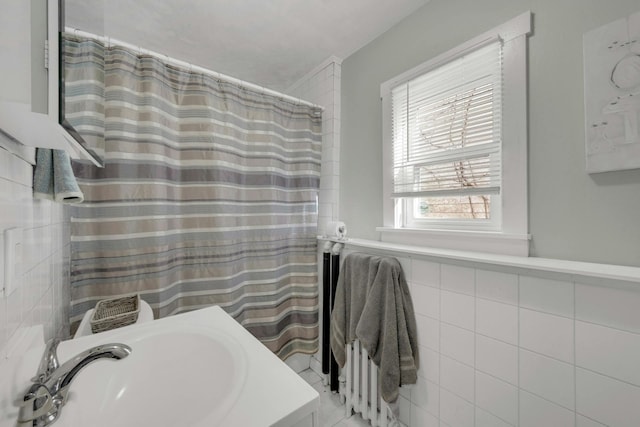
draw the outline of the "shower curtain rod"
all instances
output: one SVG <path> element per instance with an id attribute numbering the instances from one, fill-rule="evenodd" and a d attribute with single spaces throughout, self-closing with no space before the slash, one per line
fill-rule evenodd
<path id="1" fill-rule="evenodd" d="M 121 46 L 129 49 L 137 51 L 144 55 L 149 55 L 166 61 L 174 65 L 207 74 L 224 81 L 235 84 L 241 87 L 269 95 L 298 104 L 300 104 L 319 109 L 324 112 L 324 107 L 307 101 L 248 82 L 226 75 L 180 60 L 170 57 L 170 56 L 153 51 L 125 42 L 106 36 L 101 36 L 70 27 L 65 26 L 65 32 L 72 33 L 84 37 L 100 41 L 109 47 L 115 45 Z"/>

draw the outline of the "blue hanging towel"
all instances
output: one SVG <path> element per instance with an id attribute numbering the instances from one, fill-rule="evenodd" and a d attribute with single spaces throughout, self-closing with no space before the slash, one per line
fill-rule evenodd
<path id="1" fill-rule="evenodd" d="M 34 197 L 44 199 L 52 200 L 56 202 L 69 204 L 76 203 L 80 203 L 84 200 L 84 196 L 79 187 L 72 169 L 70 159 L 67 153 L 63 150 L 55 150 L 38 148 L 36 152 L 36 165 L 34 169 L 34 178 L 33 185 Z"/>

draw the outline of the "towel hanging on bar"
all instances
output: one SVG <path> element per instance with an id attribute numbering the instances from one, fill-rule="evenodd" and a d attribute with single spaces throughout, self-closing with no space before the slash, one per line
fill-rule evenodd
<path id="1" fill-rule="evenodd" d="M 84 200 L 84 196 L 78 185 L 72 169 L 69 156 L 65 151 L 54 149 L 38 148 L 36 152 L 36 165 L 34 169 L 33 190 L 35 198 L 46 199 L 65 204 L 80 203 Z"/>
<path id="2" fill-rule="evenodd" d="M 381 395 L 386 402 L 393 402 L 397 399 L 399 385 L 416 383 L 419 364 L 416 321 L 409 290 L 400 265 L 396 258 L 374 256 L 353 252 L 346 257 L 338 281 L 334 306 L 331 321 L 331 346 L 338 364 L 343 367 L 346 361 L 345 346 L 358 339 L 376 365 L 381 369 Z"/>

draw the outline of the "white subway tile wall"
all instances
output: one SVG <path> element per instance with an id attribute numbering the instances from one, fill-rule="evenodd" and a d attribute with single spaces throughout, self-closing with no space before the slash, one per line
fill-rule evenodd
<path id="1" fill-rule="evenodd" d="M 519 312 L 520 331 L 519 335 L 520 343 L 520 347 L 540 353 L 545 354 L 568 363 L 572 363 L 574 359 L 573 337 L 574 331 L 574 320 L 569 318 L 552 315 L 527 309 L 521 308 Z"/>
<path id="2" fill-rule="evenodd" d="M 605 427 L 605 425 L 583 416 L 579 414 L 577 414 L 576 419 L 576 427 Z"/>
<path id="3" fill-rule="evenodd" d="M 475 427 L 508 427 L 512 425 L 504 421 L 490 413 L 476 406 L 475 411 Z"/>
<path id="4" fill-rule="evenodd" d="M 469 366 L 475 366 L 474 333 L 468 330 L 444 323 L 441 324 L 440 349 L 440 353 L 443 355 L 448 356 Z"/>
<path id="5" fill-rule="evenodd" d="M 634 385 L 640 387 L 640 335 L 590 323 L 576 321 L 575 331 L 576 359 L 576 364 L 587 369 L 604 374 L 617 379 L 629 382 Z"/>
<path id="6" fill-rule="evenodd" d="M 340 172 L 339 168 L 340 152 L 340 98 L 341 68 L 340 61 L 333 57 L 320 66 L 288 90 L 288 94 L 324 107 L 323 118 L 323 126 L 322 159 L 320 189 L 318 205 L 318 232 L 321 236 L 326 234 L 326 227 L 329 222 L 339 220 L 339 188 Z"/>
<path id="7" fill-rule="evenodd" d="M 24 328 L 40 325 L 44 326 L 45 339 L 55 336 L 67 337 L 68 333 L 68 313 L 69 291 L 68 287 L 69 267 L 69 229 L 67 217 L 63 206 L 47 200 L 32 199 L 32 165 L 0 147 L 0 232 L 13 227 L 23 228 L 23 246 L 21 263 L 17 264 L 19 278 L 16 289 L 10 295 L 0 298 L 0 355 L 5 357 L 10 342 L 20 336 Z M 4 271 L 4 257 L 0 255 L 0 271 Z"/>
<path id="8" fill-rule="evenodd" d="M 517 306 L 476 298 L 475 302 L 476 306 L 476 314 L 477 332 L 486 336 L 490 337 L 512 344 L 517 344 L 518 338 L 518 311 Z"/>
<path id="9" fill-rule="evenodd" d="M 522 389 L 572 410 L 575 408 L 575 392 L 574 387 L 575 383 L 574 368 L 571 364 L 565 363 L 538 353 L 531 352 L 520 348 L 519 357 L 519 384 Z"/>
<path id="10" fill-rule="evenodd" d="M 519 415 L 520 427 L 564 427 L 571 426 L 575 424 L 576 413 L 537 396 L 520 389 L 519 398 Z"/>
<path id="11" fill-rule="evenodd" d="M 636 427 L 640 425 L 640 283 L 613 282 L 596 285 L 573 282 L 576 278 L 568 275 L 466 263 L 459 265 L 454 261 L 438 263 L 431 258 L 412 256 L 399 257 L 409 284 L 416 313 L 420 358 L 417 384 L 402 387 L 401 397 L 408 400 L 399 405 L 400 419 L 409 427 L 439 426 L 462 427 L 501 427 L 505 426 L 538 427 L 609 426 Z"/>
<path id="12" fill-rule="evenodd" d="M 640 388 L 635 386 L 589 370 L 576 368 L 576 389 L 577 411 L 585 416 L 608 426 L 640 426 Z"/>
<path id="13" fill-rule="evenodd" d="M 518 388 L 493 376 L 476 371 L 475 375 L 475 386 L 476 406 L 487 409 L 485 410 L 512 425 L 516 425 L 518 420 Z"/>
<path id="14" fill-rule="evenodd" d="M 518 385 L 518 347 L 483 335 L 477 334 L 475 337 L 475 347 L 476 369 L 483 372 L 514 385 Z"/>
<path id="15" fill-rule="evenodd" d="M 640 330 L 640 295 L 636 283 L 628 287 L 612 288 L 576 283 L 575 288 L 576 310 L 576 319 L 606 326 L 616 329 L 624 330 L 638 334 Z"/>

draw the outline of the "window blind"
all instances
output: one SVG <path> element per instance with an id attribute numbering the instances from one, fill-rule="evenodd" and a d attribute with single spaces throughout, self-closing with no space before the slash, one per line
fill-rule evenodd
<path id="1" fill-rule="evenodd" d="M 391 91 L 391 102 L 393 153 L 393 197 L 444 197 L 479 194 L 499 194 L 501 174 L 502 55 L 502 42 L 496 40 L 452 60 L 419 76 L 394 87 Z"/>

